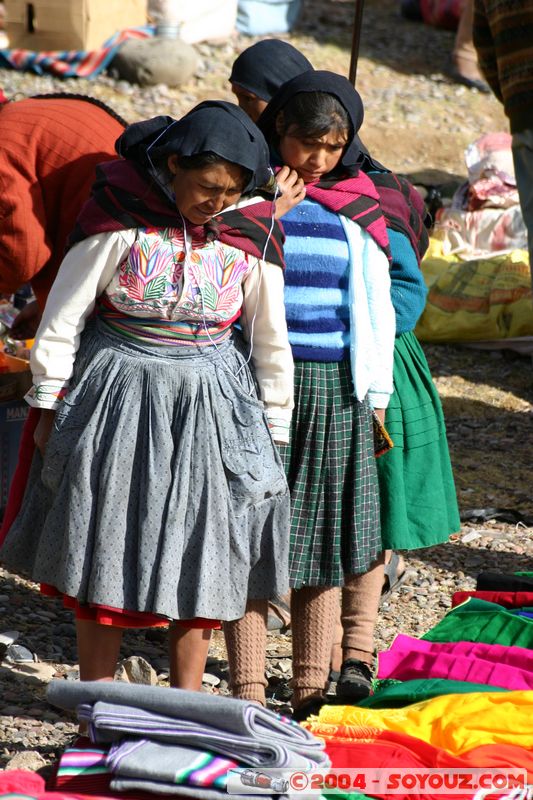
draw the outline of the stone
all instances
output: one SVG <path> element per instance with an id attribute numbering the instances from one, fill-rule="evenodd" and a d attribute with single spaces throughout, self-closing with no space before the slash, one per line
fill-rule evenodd
<path id="1" fill-rule="evenodd" d="M 21 645 L 12 644 L 7 647 L 4 657 L 5 661 L 11 664 L 14 664 L 37 661 L 35 655 L 27 648 Z"/>
<path id="2" fill-rule="evenodd" d="M 169 39 L 155 37 L 148 39 L 131 39 L 125 42 L 113 60 L 109 69 L 125 81 L 142 86 L 151 86 L 162 84 L 169 86 L 178 86 L 188 81 L 195 72 L 197 64 L 197 54 L 193 47 L 178 39 Z"/>
<path id="3" fill-rule="evenodd" d="M 26 714 L 26 709 L 22 707 L 16 706 L 6 706 L 1 709 L 2 715 L 9 716 L 20 716 Z"/>
<path id="4" fill-rule="evenodd" d="M 8 645 L 16 641 L 20 637 L 20 632 L 15 630 L 10 630 L 4 631 L 0 634 L 0 643 L 3 644 Z"/>
<path id="5" fill-rule="evenodd" d="M 13 677 L 25 682 L 38 684 L 45 683 L 49 683 L 53 678 L 56 671 L 54 665 L 44 662 L 34 662 L 32 663 L 22 663 L 14 665 L 10 671 Z"/>
<path id="6" fill-rule="evenodd" d="M 5 767 L 5 770 L 25 770 L 35 772 L 48 764 L 43 757 L 37 751 L 27 750 L 27 751 L 16 753 L 8 762 Z"/>
<path id="7" fill-rule="evenodd" d="M 136 684 L 152 685 L 153 686 L 157 685 L 157 675 L 155 671 L 147 660 L 139 656 L 132 656 L 120 662 L 115 673 L 115 679 L 121 681 Z"/>
<path id="8" fill-rule="evenodd" d="M 202 683 L 211 686 L 216 686 L 220 683 L 220 679 L 216 676 L 209 673 L 203 673 Z"/>

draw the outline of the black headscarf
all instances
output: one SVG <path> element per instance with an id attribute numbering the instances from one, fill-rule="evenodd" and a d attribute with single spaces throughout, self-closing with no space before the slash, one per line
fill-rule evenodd
<path id="1" fill-rule="evenodd" d="M 290 44 L 284 41 L 276 39 L 267 39 L 256 43 L 242 52 L 233 63 L 232 70 L 229 81 L 256 95 L 264 101 L 269 102 L 273 96 L 283 84 L 296 76 L 313 69 L 312 65 L 306 57 Z"/>
<path id="2" fill-rule="evenodd" d="M 271 174 L 268 147 L 262 133 L 243 111 L 235 105 L 220 101 L 208 101 L 199 105 L 179 121 L 163 116 L 131 125 L 116 141 L 117 152 L 124 158 L 99 165 L 91 197 L 83 207 L 69 241 L 70 246 L 94 234 L 147 226 L 182 228 L 184 223 L 168 190 L 159 164 L 170 154 L 189 156 L 206 152 L 213 152 L 230 162 L 250 170 L 252 177 L 245 189 L 247 193 L 265 183 Z M 251 255 L 283 266 L 283 232 L 278 222 L 272 222 L 273 204 L 271 199 L 233 209 L 224 210 L 203 226 L 188 225 L 187 229 L 197 241 L 216 238 Z"/>
<path id="3" fill-rule="evenodd" d="M 243 190 L 246 194 L 267 183 L 270 173 L 268 146 L 262 134 L 252 120 L 237 105 L 223 101 L 207 101 L 200 104 L 179 120 L 166 116 L 159 116 L 149 120 L 130 125 L 115 143 L 119 155 L 144 167 L 150 169 L 168 155 L 175 154 L 190 156 L 206 152 L 212 152 L 229 162 L 242 166 L 252 173 L 252 178 Z"/>
<path id="4" fill-rule="evenodd" d="M 336 170 L 337 177 L 325 176 L 315 189 L 308 189 L 308 194 L 315 192 L 322 203 L 331 189 L 346 190 L 348 195 L 352 189 L 351 184 L 343 179 L 365 172 L 374 185 L 387 226 L 408 236 L 419 260 L 427 248 L 428 238 L 424 224 L 425 212 L 421 198 L 408 181 L 393 174 L 370 155 L 357 134 L 364 117 L 363 103 L 358 93 L 346 78 L 328 71 L 309 71 L 287 82 L 275 95 L 259 119 L 258 124 L 270 144 L 276 140 L 275 126 L 277 115 L 294 95 L 303 92 L 325 92 L 335 96 L 347 112 L 352 128 L 346 148 L 340 163 L 344 170 Z M 359 198 L 355 205 L 347 202 L 341 212 L 353 218 L 355 208 L 358 212 L 362 202 Z M 383 243 L 381 232 L 375 237 L 379 244 Z"/>
<path id="5" fill-rule="evenodd" d="M 273 97 L 259 119 L 257 124 L 263 132 L 267 140 L 271 144 L 275 137 L 275 124 L 277 115 L 294 95 L 303 92 L 322 92 L 330 94 L 336 97 L 347 112 L 351 125 L 350 138 L 340 163 L 348 171 L 353 174 L 360 169 L 367 171 L 374 169 L 381 171 L 386 170 L 380 163 L 372 158 L 358 136 L 358 131 L 362 124 L 364 117 L 364 107 L 361 97 L 347 78 L 332 72 L 319 70 L 311 70 L 295 77 L 283 85 Z"/>

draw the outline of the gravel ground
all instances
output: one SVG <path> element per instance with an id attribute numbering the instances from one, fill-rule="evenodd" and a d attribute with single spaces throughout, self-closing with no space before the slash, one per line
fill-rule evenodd
<path id="1" fill-rule="evenodd" d="M 465 517 L 473 509 L 495 509 L 468 521 L 446 545 L 403 555 L 414 576 L 382 606 L 376 636 L 377 649 L 387 648 L 398 631 L 420 636 L 444 616 L 455 590 L 474 588 L 477 572 L 490 569 L 509 571 L 533 568 L 533 506 L 530 482 L 532 457 L 531 434 L 532 403 L 531 360 L 508 353 L 488 353 L 459 348 L 426 346 L 426 351 L 445 410 L 461 511 Z M 488 130 L 507 130 L 506 120 L 496 99 L 452 84 L 445 76 L 453 34 L 410 23 L 399 17 L 395 0 L 366 0 L 357 85 L 366 103 L 366 122 L 361 134 L 372 150 L 389 167 L 406 172 L 430 168 L 452 175 L 463 175 L 463 147 Z M 0 666 L 0 769 L 21 767 L 46 770 L 77 731 L 73 719 L 50 707 L 44 699 L 46 684 L 53 676 L 76 679 L 76 652 L 72 616 L 55 602 L 41 597 L 35 585 L 0 569 L 0 633 L 18 631 L 18 641 L 39 659 L 14 667 L 4 660 Z M 193 81 L 175 90 L 162 85 L 143 90 L 106 75 L 93 81 L 56 79 L 0 70 L 0 83 L 9 97 L 54 91 L 82 92 L 104 99 L 130 122 L 161 113 L 180 114 L 205 97 L 229 98 L 227 79 L 233 58 L 252 40 L 236 35 L 231 42 L 198 45 L 201 63 Z M 318 67 L 348 72 L 352 2 L 337 0 L 306 0 L 299 30 L 290 39 Z M 168 680 L 168 665 L 162 632 L 127 632 L 122 655 L 144 657 L 153 668 L 153 680 L 163 684 Z M 290 677 L 290 635 L 269 634 L 268 670 L 274 698 L 283 698 L 284 679 Z M 222 636 L 214 635 L 205 689 L 216 692 L 227 692 L 227 676 Z M 499 520 L 498 508 L 511 510 L 513 522 Z"/>

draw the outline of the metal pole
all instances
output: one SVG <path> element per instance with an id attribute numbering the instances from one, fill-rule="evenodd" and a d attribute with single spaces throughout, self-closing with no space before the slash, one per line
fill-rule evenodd
<path id="1" fill-rule="evenodd" d="M 351 58 L 349 72 L 349 79 L 355 86 L 356 80 L 357 64 L 359 52 L 360 37 L 361 33 L 363 12 L 364 0 L 355 0 L 354 19 L 352 35 Z"/>

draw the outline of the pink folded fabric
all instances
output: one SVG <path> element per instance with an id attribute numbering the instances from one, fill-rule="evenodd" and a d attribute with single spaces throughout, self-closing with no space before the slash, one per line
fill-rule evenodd
<path id="1" fill-rule="evenodd" d="M 440 678 L 477 683 L 506 688 L 512 690 L 533 690 L 533 652 L 524 648 L 494 644 L 463 642 L 441 643 L 422 640 L 400 634 L 395 639 L 390 649 L 378 655 L 378 679 L 393 678 L 399 680 L 408 680 L 422 678 Z"/>

